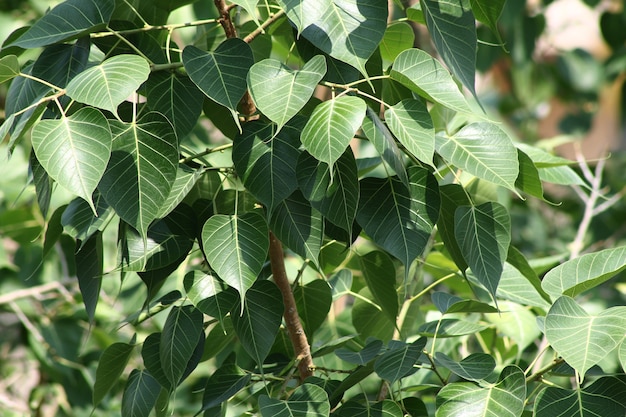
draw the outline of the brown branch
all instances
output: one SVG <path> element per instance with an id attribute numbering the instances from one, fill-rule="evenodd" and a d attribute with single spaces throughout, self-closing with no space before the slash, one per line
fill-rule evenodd
<path id="1" fill-rule="evenodd" d="M 283 250 L 281 242 L 270 231 L 270 247 L 269 252 L 272 272 L 274 280 L 281 292 L 285 309 L 284 316 L 287 330 L 294 349 L 298 366 L 300 381 L 304 381 L 307 377 L 312 376 L 314 367 L 307 337 L 303 329 L 297 310 L 295 301 L 292 290 L 285 271 Z"/>
<path id="2" fill-rule="evenodd" d="M 216 6 L 220 17 L 218 20 L 225 32 L 227 38 L 232 38 L 237 37 L 237 33 L 234 25 L 231 18 L 230 13 L 230 8 L 228 8 L 224 0 L 213 0 Z"/>

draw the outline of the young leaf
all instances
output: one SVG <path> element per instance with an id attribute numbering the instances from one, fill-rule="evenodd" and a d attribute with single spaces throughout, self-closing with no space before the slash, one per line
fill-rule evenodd
<path id="1" fill-rule="evenodd" d="M 112 57 L 106 60 L 99 65 L 88 69 L 80 73 L 69 82 L 66 88 L 67 95 L 76 101 L 96 107 L 108 110 L 117 116 L 117 107 L 140 87 L 142 83 L 148 79 L 150 68 L 148 62 L 141 56 L 126 54 Z"/>
<path id="2" fill-rule="evenodd" d="M 389 108 L 385 112 L 385 119 L 391 131 L 405 148 L 418 159 L 426 164 L 431 165 L 434 153 L 435 143 L 435 131 L 432 120 L 424 103 L 418 99 L 406 99 Z"/>
<path id="3" fill-rule="evenodd" d="M 511 238 L 510 229 L 510 217 L 505 207 L 495 202 L 489 202 L 478 206 L 462 206 L 457 208 L 455 214 L 455 227 L 454 231 L 457 242 L 465 260 L 478 280 L 489 292 L 494 299 L 503 268 Z"/>
<path id="4" fill-rule="evenodd" d="M 256 211 L 237 215 L 214 215 L 205 223 L 202 233 L 205 254 L 209 263 L 221 279 L 239 292 L 242 305 L 247 290 L 253 285 L 264 264 L 269 248 L 269 230 L 266 222 L 262 215 Z"/>
<path id="5" fill-rule="evenodd" d="M 19 75 L 20 71 L 20 66 L 16 55 L 8 55 L 0 58 L 0 84 L 1 84 L 14 78 Z"/>
<path id="6" fill-rule="evenodd" d="M 373 251 L 359 257 L 361 268 L 365 281 L 371 292 L 375 301 L 389 318 L 391 322 L 395 322 L 398 314 L 398 295 L 396 291 L 396 269 L 391 258 L 385 252 L 379 251 Z"/>
<path id="7" fill-rule="evenodd" d="M 93 406 L 97 407 L 111 388 L 117 384 L 122 373 L 127 364 L 134 347 L 130 344 L 118 342 L 107 347 L 100 358 L 98 364 L 93 391 Z"/>
<path id="8" fill-rule="evenodd" d="M 293 392 L 287 401 L 276 400 L 265 395 L 259 396 L 259 406 L 262 417 L 328 417 L 330 413 L 330 406 L 327 393 L 324 389 L 312 384 L 307 383 L 300 386 Z"/>
<path id="9" fill-rule="evenodd" d="M 301 136 L 302 144 L 314 157 L 321 161 L 331 165 L 342 155 L 360 126 L 365 115 L 366 105 L 361 98 L 350 96 L 342 96 L 317 105 L 305 127 Z"/>
<path id="10" fill-rule="evenodd" d="M 121 409 L 121 417 L 149 417 L 151 410 L 155 405 L 161 389 L 160 385 L 154 377 L 149 372 L 134 369 L 130 375 L 123 393 Z"/>
<path id="11" fill-rule="evenodd" d="M 111 154 L 112 138 L 108 121 L 99 110 L 92 108 L 84 108 L 79 110 L 71 116 L 56 120 L 42 120 L 33 128 L 32 135 L 33 146 L 38 160 L 52 178 L 68 190 L 76 194 L 88 202 L 95 215 L 96 209 L 92 199 L 92 195 L 104 173 Z"/>
<path id="12" fill-rule="evenodd" d="M 172 386 L 177 386 L 187 367 L 187 365 L 195 349 L 201 336 L 204 336 L 203 331 L 203 317 L 201 312 L 193 306 L 188 305 L 181 307 L 175 307 L 171 310 L 163 327 L 163 331 L 161 335 L 159 356 L 162 369 Z"/>
<path id="13" fill-rule="evenodd" d="M 75 255 L 76 265 L 76 274 L 78 281 L 81 294 L 90 323 L 94 324 L 95 311 L 99 298 L 103 273 L 103 241 L 101 232 L 96 232 L 79 247 Z"/>
<path id="14" fill-rule="evenodd" d="M 412 27 L 406 22 L 395 22 L 388 25 L 379 47 L 384 66 L 387 67 L 391 64 L 402 51 L 413 47 L 415 39 L 415 34 Z"/>
<path id="15" fill-rule="evenodd" d="M 251 95 L 259 110 L 272 121 L 277 124 L 277 131 L 281 130 L 285 123 L 298 113 L 311 98 L 319 82 L 326 72 L 326 63 L 323 55 L 317 55 L 307 62 L 300 70 L 294 71 L 279 61 L 272 59 L 267 59 L 254 64 L 250 69 L 247 80 Z"/>
<path id="16" fill-rule="evenodd" d="M 466 357 L 459 362 L 455 361 L 445 354 L 440 352 L 436 352 L 434 357 L 436 365 L 449 369 L 450 371 L 464 379 L 476 381 L 481 380 L 491 375 L 496 366 L 495 359 L 490 355 L 483 353 L 475 353 Z"/>
<path id="17" fill-rule="evenodd" d="M 376 373 L 382 378 L 386 380 L 391 384 L 412 373 L 413 367 L 419 358 L 426 344 L 426 338 L 420 338 L 411 344 L 393 340 L 389 342 L 388 351 L 382 354 L 376 361 L 374 367 Z"/>

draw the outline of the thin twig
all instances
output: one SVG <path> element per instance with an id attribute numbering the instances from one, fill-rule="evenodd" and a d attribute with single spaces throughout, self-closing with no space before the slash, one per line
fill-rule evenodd
<path id="1" fill-rule="evenodd" d="M 283 9 L 271 16 L 256 29 L 242 39 L 247 43 L 251 43 L 250 42 L 259 35 L 264 33 L 265 29 L 284 15 L 285 13 Z"/>
<path id="2" fill-rule="evenodd" d="M 56 281 L 29 288 L 17 290 L 0 296 L 0 305 L 6 304 L 22 298 L 33 297 L 37 297 L 42 294 L 55 290 L 59 290 L 62 286 L 59 282 Z"/>

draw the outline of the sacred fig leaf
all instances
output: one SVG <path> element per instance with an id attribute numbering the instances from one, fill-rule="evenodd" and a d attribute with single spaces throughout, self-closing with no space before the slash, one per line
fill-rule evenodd
<path id="1" fill-rule="evenodd" d="M 332 304 L 332 291 L 328 283 L 324 280 L 318 279 L 310 282 L 305 285 L 298 286 L 293 290 L 299 316 L 303 323 L 303 327 L 309 339 L 312 340 L 314 333 L 322 324 L 326 319 Z"/>
<path id="2" fill-rule="evenodd" d="M 379 251 L 373 251 L 359 257 L 361 268 L 365 281 L 371 292 L 376 302 L 382 309 L 392 322 L 395 322 L 398 314 L 398 296 L 396 290 L 396 277 L 395 268 L 392 259 L 385 252 Z"/>
<path id="3" fill-rule="evenodd" d="M 137 90 L 148 78 L 150 71 L 150 66 L 145 59 L 137 55 L 124 54 L 112 57 L 106 60 L 99 65 L 90 68 L 80 73 L 70 81 L 66 88 L 67 95 L 76 101 L 96 107 L 108 110 L 117 116 L 117 107 Z"/>
<path id="4" fill-rule="evenodd" d="M 36 124 L 32 132 L 32 143 L 38 160 L 49 175 L 63 187 L 87 201 L 95 215 L 96 209 L 92 200 L 92 195 L 104 173 L 111 154 L 112 140 L 110 127 L 106 118 L 99 110 L 92 108 L 84 108 L 79 110 L 71 116 L 58 119 L 43 120 Z"/>
<path id="5" fill-rule="evenodd" d="M 418 360 L 426 344 L 426 338 L 420 338 L 411 344 L 400 341 L 393 340 L 389 342 L 387 351 L 379 356 L 374 365 L 375 372 L 382 378 L 386 380 L 391 384 L 410 374 L 414 371 L 413 367 Z"/>
<path id="6" fill-rule="evenodd" d="M 159 354 L 161 366 L 167 378 L 173 387 L 177 386 L 197 345 L 200 338 L 204 336 L 203 329 L 203 315 L 195 306 L 188 305 L 181 307 L 172 307 L 163 328 L 160 341 Z"/>
<path id="7" fill-rule="evenodd" d="M 20 66 L 16 55 L 8 55 L 0 58 L 0 84 L 10 80 L 14 78 L 19 75 L 20 71 Z"/>
<path id="8" fill-rule="evenodd" d="M 129 376 L 122 398 L 121 413 L 122 417 L 136 417 L 143 416 L 148 417 L 151 411 L 155 406 L 161 387 L 158 381 L 146 370 L 142 370 L 134 369 Z"/>
<path id="9" fill-rule="evenodd" d="M 388 25 L 383 38 L 380 44 L 380 53 L 385 67 L 388 67 L 402 51 L 413 47 L 415 39 L 415 34 L 412 27 L 406 22 L 395 22 Z"/>
<path id="10" fill-rule="evenodd" d="M 300 111 L 312 96 L 318 83 L 326 72 L 326 62 L 323 55 L 317 55 L 307 62 L 300 70 L 294 71 L 279 61 L 272 59 L 266 59 L 255 64 L 250 69 L 247 80 L 251 95 L 256 105 L 261 112 L 277 125 L 278 132 L 284 125 L 288 121 Z"/>
<path id="11" fill-rule="evenodd" d="M 117 342 L 107 347 L 100 357 L 96 371 L 96 377 L 93 390 L 93 404 L 95 408 L 103 400 L 105 396 L 115 385 L 119 383 L 119 378 L 127 364 L 133 350 L 133 345 L 121 342 Z"/>
<path id="12" fill-rule="evenodd" d="M 90 324 L 94 324 L 95 311 L 99 299 L 103 273 L 103 244 L 102 233 L 98 231 L 79 246 L 75 255 L 76 273 L 83 302 Z"/>
<path id="13" fill-rule="evenodd" d="M 215 215 L 208 219 L 202 230 L 202 239 L 204 246 L 204 251 L 208 262 L 222 280 L 239 292 L 242 309 L 246 292 L 254 283 L 264 264 L 269 248 L 269 230 L 264 216 L 257 211 L 233 215 Z"/>
<path id="14" fill-rule="evenodd" d="M 425 164 L 432 165 L 432 161 L 435 147 L 435 131 L 432 120 L 424 103 L 418 99 L 405 99 L 395 105 L 388 108 L 385 112 L 385 119 L 391 131 L 408 151 Z"/>
<path id="15" fill-rule="evenodd" d="M 59 4 L 42 17 L 14 42 L 6 46 L 18 47 L 27 49 L 40 47 L 77 37 L 83 34 L 103 29 L 109 21 L 113 13 L 115 6 L 115 0 L 67 0 Z"/>
<path id="16" fill-rule="evenodd" d="M 488 2 L 484 2 L 479 0 L 470 0 L 471 8 L 473 14 L 478 21 L 486 25 L 497 38 L 498 42 L 503 45 L 504 43 L 497 25 L 499 18 L 505 6 L 506 0 L 493 0 Z"/>
<path id="17" fill-rule="evenodd" d="M 446 368 L 455 374 L 467 380 L 473 380 L 477 381 L 486 378 L 492 373 L 496 366 L 495 359 L 490 355 L 483 353 L 475 353 L 468 356 L 458 362 L 441 352 L 437 352 L 435 355 L 435 362 L 438 366 Z"/>
<path id="18" fill-rule="evenodd" d="M 251 373 L 247 373 L 232 363 L 227 363 L 216 370 L 209 378 L 206 383 L 204 390 L 201 412 L 217 406 L 226 401 L 246 386 L 247 386 L 251 378 Z"/>
<path id="19" fill-rule="evenodd" d="M 377 0 L 326 0 L 319 2 L 322 12 L 316 16 L 315 21 L 308 20 L 309 24 L 302 31 L 302 35 L 318 48 L 332 57 L 349 64 L 357 69 L 367 78 L 367 73 L 365 65 L 370 56 L 374 53 L 385 32 L 387 21 L 388 9 L 386 4 Z M 305 6 L 299 10 L 305 11 Z"/>
<path id="20" fill-rule="evenodd" d="M 315 385 L 306 383 L 300 386 L 291 395 L 287 401 L 278 400 L 271 398 L 266 395 L 259 396 L 259 406 L 262 417 L 328 417 L 330 413 L 330 404 L 328 399 L 328 395 L 324 389 Z"/>
<path id="21" fill-rule="evenodd" d="M 559 353 L 568 364 L 578 371 L 581 382 L 586 372 L 593 366 L 597 364 L 603 359 L 624 340 L 626 324 L 626 307 L 620 306 L 607 309 L 596 315 L 591 315 L 577 304 L 575 300 L 564 295 L 555 301 L 545 319 L 545 334 L 552 347 Z"/>
<path id="22" fill-rule="evenodd" d="M 317 105 L 302 132 L 301 139 L 302 143 L 309 153 L 319 160 L 331 165 L 340 158 L 361 125 L 366 111 L 366 104 L 362 99 L 352 96 L 341 96 Z"/>
<path id="23" fill-rule="evenodd" d="M 298 33 L 301 33 L 305 28 L 321 19 L 330 3 L 330 0 L 324 0 L 312 2 L 304 0 L 277 0 L 278 4 L 285 10 L 288 18 L 296 27 Z"/>
<path id="24" fill-rule="evenodd" d="M 239 124 L 237 113 L 237 105 L 247 89 L 247 84 L 246 80 L 249 69 L 254 63 L 252 51 L 247 43 L 238 38 L 230 38 L 221 43 L 214 51 L 206 52 L 194 46 L 190 45 L 183 50 L 182 57 L 184 66 L 190 78 L 204 94 L 214 101 L 228 108 L 237 124 Z"/>

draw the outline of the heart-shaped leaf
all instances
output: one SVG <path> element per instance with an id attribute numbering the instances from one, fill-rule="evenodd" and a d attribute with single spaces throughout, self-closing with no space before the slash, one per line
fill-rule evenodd
<path id="1" fill-rule="evenodd" d="M 259 399 L 260 412 L 262 417 L 328 417 L 330 413 L 330 405 L 326 391 L 322 388 L 312 384 L 303 384 L 294 391 L 287 401 L 283 401 L 270 398 L 266 395 L 261 395 Z"/>
<path id="2" fill-rule="evenodd" d="M 242 306 L 246 292 L 254 283 L 264 264 L 269 248 L 269 229 L 263 216 L 255 211 L 237 215 L 214 215 L 205 223 L 202 232 L 202 238 L 205 254 L 209 263 L 221 279 L 239 292 Z"/>
<path id="3" fill-rule="evenodd" d="M 376 361 L 374 367 L 376 373 L 383 379 L 387 380 L 391 384 L 406 376 L 411 373 L 415 364 L 419 358 L 426 344 L 426 338 L 420 338 L 411 344 L 393 340 L 389 342 L 388 351 L 382 354 Z"/>
<path id="4" fill-rule="evenodd" d="M 314 333 L 326 319 L 332 304 L 332 293 L 329 284 L 324 280 L 319 279 L 310 282 L 305 285 L 297 286 L 293 291 L 299 316 L 303 323 L 303 327 L 310 341 L 311 341 Z"/>
<path id="5" fill-rule="evenodd" d="M 405 414 L 399 404 L 391 400 L 384 400 L 373 404 L 369 402 L 364 404 L 356 400 L 349 400 L 331 414 L 334 417 L 403 417 Z M 403 398 L 402 403 L 405 408 L 411 399 L 418 399 L 415 397 Z M 429 414 L 418 414 L 408 413 L 412 416 L 426 416 Z"/>
<path id="6" fill-rule="evenodd" d="M 246 77 L 250 68 L 255 62 L 249 44 L 238 38 L 232 38 L 224 41 L 213 52 L 206 52 L 190 45 L 183 50 L 182 59 L 185 67 L 191 79 L 203 93 L 216 102 L 228 108 L 237 124 L 239 124 L 236 108 L 247 89 Z"/>
<path id="7" fill-rule="evenodd" d="M 326 62 L 324 56 L 318 55 L 309 60 L 299 71 L 294 71 L 279 61 L 272 59 L 267 59 L 257 63 L 251 67 L 247 77 L 251 95 L 260 111 L 278 125 L 277 130 L 281 129 L 284 125 L 288 121 L 300 111 L 312 96 L 317 85 L 326 72 Z"/>
<path id="8" fill-rule="evenodd" d="M 408 151 L 421 161 L 431 166 L 435 147 L 435 131 L 432 120 L 425 105 L 421 100 L 415 99 L 406 99 L 389 108 L 385 112 L 385 119 L 391 131 Z"/>
<path id="9" fill-rule="evenodd" d="M 0 58 L 0 84 L 10 80 L 14 78 L 19 75 L 20 71 L 20 66 L 16 55 L 8 55 Z"/>
<path id="10" fill-rule="evenodd" d="M 149 63 L 143 58 L 137 55 L 124 54 L 112 57 L 106 60 L 99 65 L 88 69 L 80 73 L 70 81 L 66 88 L 67 95 L 76 101 L 107 110 L 117 115 L 117 107 L 140 87 L 148 78 L 150 71 Z"/>
<path id="11" fill-rule="evenodd" d="M 88 202 L 95 215 L 96 209 L 92 200 L 92 195 L 104 173 L 111 154 L 112 138 L 109 123 L 99 110 L 92 108 L 82 108 L 71 116 L 53 120 L 42 120 L 33 128 L 32 135 L 33 146 L 38 160 L 52 178 L 69 191 L 79 196 Z"/>
<path id="12" fill-rule="evenodd" d="M 197 413 L 200 413 L 211 408 L 219 406 L 221 403 L 226 401 L 246 386 L 250 382 L 251 374 L 243 372 L 240 368 L 233 364 L 227 363 L 219 368 L 210 376 L 205 385 L 201 410 Z"/>
<path id="13" fill-rule="evenodd" d="M 361 268 L 365 281 L 371 292 L 375 301 L 382 309 L 392 322 L 395 322 L 398 314 L 398 295 L 396 291 L 396 277 L 395 268 L 392 259 L 385 252 L 379 251 L 373 251 L 359 257 Z"/>
<path id="14" fill-rule="evenodd" d="M 386 69 L 391 64 L 402 51 L 413 47 L 415 40 L 415 34 L 412 27 L 406 22 L 392 22 L 387 28 L 379 47 L 382 60 Z"/>
<path id="15" fill-rule="evenodd" d="M 473 14 L 478 21 L 486 25 L 497 38 L 498 42 L 504 46 L 504 42 L 500 34 L 498 27 L 498 20 L 505 6 L 506 0 L 492 0 L 488 2 L 477 0 L 470 0 L 471 8 Z"/>
<path id="16" fill-rule="evenodd" d="M 203 313 L 223 321 L 237 301 L 237 292 L 232 288 L 227 286 L 217 278 L 211 275 L 195 270 L 185 274 L 184 283 L 187 295 L 192 303 Z"/>
<path id="17" fill-rule="evenodd" d="M 341 96 L 321 103 L 316 107 L 302 132 L 301 139 L 302 143 L 312 156 L 331 166 L 342 155 L 362 123 L 366 110 L 366 104 L 362 99 L 352 96 Z"/>
<path id="18" fill-rule="evenodd" d="M 552 346 L 563 358 L 568 364 L 578 371 L 581 381 L 587 371 L 603 359 L 624 340 L 626 324 L 626 307 L 615 307 L 607 309 L 596 315 L 590 315 L 570 297 L 564 296 L 556 300 L 549 311 L 545 319 L 545 335 Z"/>
<path id="19" fill-rule="evenodd" d="M 381 350 L 383 346 L 383 341 L 376 339 L 370 339 L 370 341 L 366 344 L 364 348 L 357 352 L 352 351 L 345 348 L 336 349 L 335 353 L 339 358 L 347 362 L 359 365 L 364 365 L 366 364 L 377 356 Z"/>

